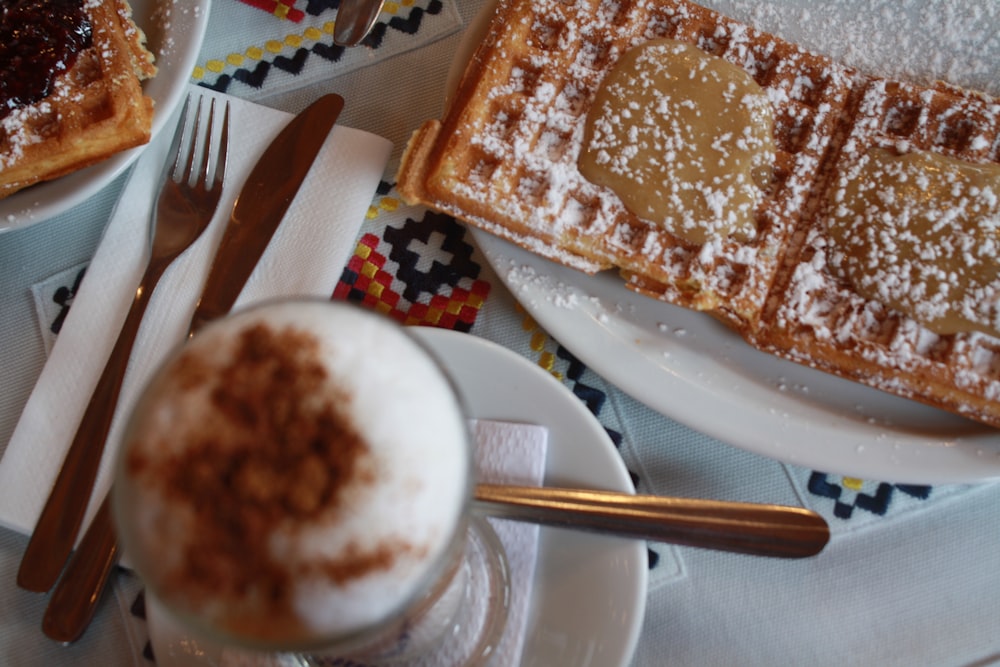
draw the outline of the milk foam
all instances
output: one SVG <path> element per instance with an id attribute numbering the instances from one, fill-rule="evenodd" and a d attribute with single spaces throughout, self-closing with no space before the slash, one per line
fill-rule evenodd
<path id="1" fill-rule="evenodd" d="M 142 452 L 142 466 L 121 465 L 117 510 L 126 524 L 125 546 L 141 575 L 167 605 L 192 616 L 209 617 L 208 627 L 220 626 L 224 634 L 264 644 L 307 643 L 358 632 L 395 614 L 417 595 L 447 563 L 469 491 L 470 451 L 466 422 L 450 383 L 426 352 L 394 322 L 350 306 L 320 302 L 289 302 L 252 309 L 209 326 L 187 344 L 184 363 L 176 360 L 151 385 L 129 430 L 126 449 Z M 238 336 L 262 323 L 271 332 L 291 331 L 314 335 L 319 346 L 308 354 L 327 371 L 326 390 L 302 397 L 301 402 L 322 404 L 325 399 L 343 410 L 342 417 L 354 426 L 366 448 L 336 496 L 309 521 L 275 520 L 258 546 L 267 563 L 249 553 L 218 566 L 220 578 L 248 582 L 242 594 L 184 587 L 194 549 L 213 542 L 197 542 L 199 516 L 158 482 L 171 456 L 188 456 L 204 443 L 206 430 L 214 434 L 209 445 L 217 450 L 246 437 L 221 417 L 213 399 L 220 368 L 236 357 Z M 203 475 L 188 463 L 186 477 L 222 487 L 224 475 Z M 315 466 L 303 465 L 302 490 L 308 505 L 316 471 Z M 260 581 L 275 583 L 288 602 L 275 606 L 268 597 L 273 593 Z"/>

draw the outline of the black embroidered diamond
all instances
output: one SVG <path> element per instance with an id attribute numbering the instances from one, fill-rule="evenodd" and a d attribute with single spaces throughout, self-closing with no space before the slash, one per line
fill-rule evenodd
<path id="1" fill-rule="evenodd" d="M 65 320 L 86 271 L 86 267 L 79 271 L 70 287 L 62 286 L 57 289 L 53 295 L 53 301 L 60 306 L 60 310 L 50 326 L 50 331 L 54 334 L 58 335 Z"/>
<path id="2" fill-rule="evenodd" d="M 405 284 L 402 296 L 412 302 L 416 302 L 421 294 L 437 295 L 443 286 L 456 287 L 462 278 L 476 279 L 481 271 L 481 266 L 472 260 L 473 246 L 465 241 L 466 230 L 451 217 L 429 211 L 421 221 L 408 218 L 402 228 L 387 227 L 383 240 L 391 246 L 389 258 L 400 266 L 395 276 Z"/>
<path id="3" fill-rule="evenodd" d="M 855 509 L 859 508 L 882 517 L 887 513 L 891 505 L 894 494 L 898 491 L 917 499 L 924 500 L 930 497 L 932 486 L 904 485 L 895 485 L 883 482 L 879 484 L 874 493 L 857 493 L 852 502 L 846 502 L 841 498 L 844 494 L 844 487 L 839 484 L 830 481 L 829 475 L 819 472 L 813 472 L 810 476 L 807 487 L 809 491 L 818 496 L 828 498 L 834 501 L 834 507 L 833 512 L 836 517 L 843 519 L 850 519 Z"/>

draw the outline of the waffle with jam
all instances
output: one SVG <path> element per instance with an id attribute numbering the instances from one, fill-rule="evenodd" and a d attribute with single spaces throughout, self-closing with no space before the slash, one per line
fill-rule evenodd
<path id="1" fill-rule="evenodd" d="M 152 54 L 144 47 L 145 36 L 131 19 L 131 10 L 125 0 L 13 0 L 0 8 L 0 142 L 0 199 L 33 184 L 57 178 L 149 141 L 153 110 L 153 101 L 142 92 L 141 81 L 156 74 Z"/>

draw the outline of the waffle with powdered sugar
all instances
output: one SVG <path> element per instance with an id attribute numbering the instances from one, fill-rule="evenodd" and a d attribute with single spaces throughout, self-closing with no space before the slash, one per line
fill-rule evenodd
<path id="1" fill-rule="evenodd" d="M 489 34 L 464 75 L 444 120 L 426 122 L 409 144 L 397 183 L 403 196 L 460 218 L 549 258 L 591 272 L 614 266 L 670 287 L 660 297 L 683 306 L 721 312 L 739 328 L 757 319 L 792 226 L 807 203 L 807 193 L 848 97 L 853 71 L 794 45 L 687 2 L 628 0 L 501 0 Z M 757 236 L 745 243 L 730 238 L 707 246 L 692 245 L 628 211 L 611 191 L 588 182 L 577 169 L 587 112 L 603 76 L 628 48 L 660 37 L 689 42 L 748 70 L 774 106 L 776 154 L 773 184 L 755 212 Z"/>
<path id="2" fill-rule="evenodd" d="M 908 316 L 859 295 L 827 262 L 828 191 L 856 157 L 872 145 L 937 152 L 977 163 L 998 163 L 1000 102 L 943 84 L 931 89 L 869 76 L 685 0 L 500 0 L 488 34 L 468 66 L 443 119 L 427 121 L 409 142 L 399 173 L 399 189 L 405 198 L 450 214 L 558 262 L 589 272 L 612 268 L 620 272 L 629 288 L 670 303 L 705 311 L 727 323 L 753 345 L 778 355 L 1000 427 L 1000 340 L 984 333 L 934 334 Z M 587 113 L 603 77 L 627 49 L 659 37 L 690 43 L 747 70 L 772 103 L 776 151 L 773 181 L 754 211 L 757 233 L 746 241 L 730 237 L 695 246 L 630 213 L 612 191 L 589 182 L 577 169 Z"/>
<path id="3" fill-rule="evenodd" d="M 1000 101 L 945 85 L 929 88 L 882 79 L 869 79 L 866 84 L 826 186 L 827 195 L 815 215 L 801 230 L 769 299 L 769 306 L 751 340 L 760 348 L 798 362 L 1000 427 L 1000 339 L 981 332 L 959 332 L 940 336 L 903 313 L 857 294 L 837 269 L 838 245 L 828 235 L 833 198 L 843 179 L 873 146 L 907 153 L 918 150 L 965 160 L 974 164 L 1000 164 Z M 973 297 L 998 307 L 1000 287 L 994 283 L 987 292 Z M 983 207 L 992 209 L 993 226 L 1000 225 L 1000 204 L 985 202 Z M 996 245 L 979 248 L 996 262 Z M 928 290 L 923 284 L 907 284 L 907 291 Z M 920 301 L 930 305 L 935 295 L 925 294 Z M 984 194 L 984 198 L 1000 198 L 1000 192 Z M 892 275 L 875 277 L 890 283 Z M 1000 236 L 994 228 L 995 242 Z"/>

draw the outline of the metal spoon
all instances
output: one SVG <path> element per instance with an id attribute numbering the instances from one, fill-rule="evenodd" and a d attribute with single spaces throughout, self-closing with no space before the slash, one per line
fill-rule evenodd
<path id="1" fill-rule="evenodd" d="M 796 507 L 641 495 L 599 490 L 478 484 L 475 489 L 473 510 L 482 515 L 609 534 L 754 555 L 787 558 L 802 558 L 817 555 L 829 541 L 829 527 L 823 518 L 813 512 Z M 103 524 L 108 528 L 99 535 L 90 530 L 79 548 L 84 557 L 75 558 L 53 595 L 45 615 L 46 634 L 63 642 L 72 642 L 80 636 L 92 617 L 110 571 L 117 559 L 116 541 L 109 517 Z M 86 561 L 95 567 L 77 567 Z M 109 511 L 106 502 L 101 511 Z"/>
<path id="2" fill-rule="evenodd" d="M 612 491 L 478 484 L 475 491 L 474 511 L 483 515 L 670 543 L 746 554 L 786 558 L 802 558 L 817 555 L 830 540 L 829 526 L 819 514 L 801 508 L 773 505 L 628 494 Z"/>
<path id="3" fill-rule="evenodd" d="M 368 34 L 375 24 L 386 0 L 341 0 L 334 26 L 333 40 L 335 44 L 342 46 L 354 46 L 360 43 Z"/>

